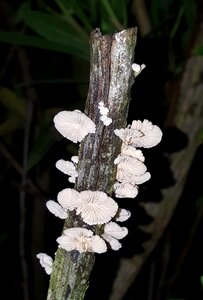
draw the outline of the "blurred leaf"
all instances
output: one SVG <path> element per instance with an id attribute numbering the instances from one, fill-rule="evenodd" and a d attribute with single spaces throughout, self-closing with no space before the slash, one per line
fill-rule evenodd
<path id="1" fill-rule="evenodd" d="M 101 8 L 100 6 L 101 12 L 101 28 L 108 32 L 108 33 L 111 31 L 116 29 L 116 30 L 120 31 L 124 29 L 124 27 L 120 22 L 111 4 L 108 0 L 101 0 Z"/>
<path id="2" fill-rule="evenodd" d="M 63 45 L 67 45 L 67 51 L 69 48 L 69 53 L 73 54 L 74 52 L 76 56 L 84 56 L 89 57 L 89 47 L 88 43 L 84 42 L 80 39 L 76 37 L 73 33 L 69 32 L 69 26 L 57 16 L 53 15 L 46 14 L 41 12 L 26 10 L 22 10 L 20 15 L 21 19 L 25 22 L 25 24 L 31 28 L 36 32 L 48 40 Z"/>
<path id="3" fill-rule="evenodd" d="M 72 12 L 80 21 L 85 27 L 87 31 L 91 31 L 92 29 L 92 27 L 87 16 L 83 10 L 81 5 L 79 5 L 77 1 L 73 0 L 58 0 L 67 10 L 72 11 Z"/>
<path id="4" fill-rule="evenodd" d="M 10 32 L 0 31 L 0 42 L 25 46 L 27 46 L 44 49 L 53 51 L 60 52 L 76 56 L 77 57 L 88 61 L 89 59 L 89 54 L 77 51 L 75 51 L 75 48 L 64 44 L 57 43 L 38 37 L 31 36 L 15 32 Z"/>
<path id="5" fill-rule="evenodd" d="M 1 88 L 0 91 L 0 104 L 5 107 L 5 121 L 0 124 L 0 135 L 6 135 L 22 127 L 22 124 L 24 120 L 26 107 L 25 109 L 25 102 L 24 100 L 17 97 L 15 93 L 10 90 L 6 88 Z"/>
<path id="6" fill-rule="evenodd" d="M 115 14 L 119 20 L 121 24 L 125 27 L 127 27 L 128 19 L 127 21 L 128 17 L 128 13 L 127 12 L 129 1 L 125 0 L 112 0 L 110 1 L 112 5 L 112 9 L 113 8 Z"/>

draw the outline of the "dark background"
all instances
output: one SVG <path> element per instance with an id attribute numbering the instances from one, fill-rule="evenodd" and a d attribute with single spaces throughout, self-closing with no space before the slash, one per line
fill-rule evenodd
<path id="1" fill-rule="evenodd" d="M 141 204 L 151 202 L 158 206 L 163 200 L 162 190 L 172 187 L 176 182 L 170 167 L 173 154 L 186 150 L 189 144 L 194 142 L 195 154 L 192 158 L 188 156 L 189 170 L 186 175 L 186 183 L 183 183 L 181 196 L 177 200 L 176 206 L 166 227 L 160 224 L 161 239 L 156 244 L 154 251 L 148 256 L 142 268 L 123 300 L 154 300 L 179 299 L 196 300 L 203 299 L 203 289 L 199 278 L 203 275 L 202 244 L 203 220 L 202 216 L 203 208 L 202 171 L 203 162 L 202 125 L 194 118 L 194 126 L 199 126 L 200 133 L 196 141 L 190 141 L 188 137 L 189 133 L 181 131 L 176 125 L 175 120 L 182 77 L 185 67 L 192 56 L 201 58 L 203 51 L 203 43 L 196 47 L 195 40 L 200 33 L 203 11 L 202 1 L 186 0 L 127 1 L 123 0 L 101 1 L 92 0 L 76 1 L 6 1 L 0 0 L 0 176 L 1 199 L 0 204 L 1 299 L 45 300 L 49 277 L 40 266 L 36 256 L 37 252 L 44 252 L 53 257 L 57 247 L 56 238 L 60 235 L 64 221 L 53 217 L 46 209 L 45 204 L 48 199 L 56 199 L 57 193 L 65 187 L 72 187 L 65 176 L 55 169 L 55 162 L 59 159 L 69 159 L 73 155 L 77 155 L 78 147 L 66 140 L 62 139 L 53 126 L 53 116 L 60 110 L 84 109 L 88 89 L 89 65 L 88 40 L 90 32 L 98 26 L 105 35 L 129 27 L 138 26 L 138 38 L 135 55 L 135 63 L 145 63 L 147 67 L 136 79 L 132 92 L 128 123 L 136 119 L 148 119 L 160 126 L 164 133 L 162 142 L 155 148 L 145 151 L 146 164 L 152 176 L 151 180 L 140 187 L 138 196 L 134 199 L 118 200 L 119 204 L 132 212 L 132 217 L 123 225 L 129 228 L 129 235 L 122 241 L 123 247 L 117 252 L 110 251 L 102 255 L 97 255 L 85 300 L 108 300 L 120 259 L 144 253 L 143 243 L 152 239 L 152 235 L 143 228 L 155 221 Z M 198 80 L 201 85 L 202 78 Z"/>

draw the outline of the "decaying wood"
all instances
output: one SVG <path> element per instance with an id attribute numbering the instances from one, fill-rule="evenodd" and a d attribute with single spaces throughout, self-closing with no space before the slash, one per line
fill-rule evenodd
<path id="1" fill-rule="evenodd" d="M 102 36 L 99 29 L 95 30 L 91 35 L 90 42 L 91 55 L 89 92 L 87 98 L 85 112 L 96 124 L 96 133 L 88 135 L 80 145 L 78 170 L 79 174 L 75 187 L 78 191 L 87 190 L 94 190 L 103 191 L 111 195 L 113 190 L 113 185 L 115 181 L 116 171 L 114 161 L 120 151 L 121 145 L 120 139 L 115 136 L 114 129 L 126 126 L 126 123 L 130 98 L 130 90 L 134 80 L 131 66 L 134 59 L 134 50 L 136 42 L 136 29 L 134 27 L 112 35 Z M 79 300 L 84 298 L 85 292 L 89 284 L 89 278 L 95 259 L 93 253 L 80 253 L 76 251 L 67 252 L 60 248 L 57 251 L 51 276 L 47 300 Z M 105 106 L 109 107 L 109 116 L 114 121 L 108 126 L 104 126 L 100 118 L 98 107 L 99 101 L 103 101 Z M 81 226 L 87 227 L 72 211 L 65 222 L 65 228 Z M 101 228 L 94 226 L 94 231 L 98 232 Z"/>
<path id="2" fill-rule="evenodd" d="M 198 145 L 198 140 L 200 132 L 203 130 L 203 85 L 202 81 L 203 63 L 203 57 L 192 55 L 187 61 L 181 82 L 180 91 L 176 108 L 175 117 L 172 124 L 186 134 L 189 141 L 187 147 L 178 152 L 168 155 L 168 157 L 171 163 L 171 169 L 176 180 L 175 184 L 169 188 L 162 190 L 163 199 L 160 204 L 157 204 L 156 210 L 153 216 L 154 220 L 146 230 L 151 233 L 152 238 L 143 245 L 145 250 L 142 254 L 134 256 L 130 258 L 121 260 L 120 265 L 114 284 L 110 300 L 121 300 L 139 273 L 144 263 L 154 249 L 163 233 L 171 218 L 182 193 L 189 169 Z M 203 44 L 203 27 L 201 24 L 195 43 L 197 46 Z M 152 206 L 150 203 L 143 204 L 149 214 Z"/>

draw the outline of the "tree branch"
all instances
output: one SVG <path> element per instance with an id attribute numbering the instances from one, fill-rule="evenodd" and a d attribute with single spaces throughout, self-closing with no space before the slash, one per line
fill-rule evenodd
<path id="1" fill-rule="evenodd" d="M 96 123 L 96 133 L 87 136 L 80 146 L 78 171 L 79 175 L 75 187 L 78 191 L 87 190 L 94 190 L 103 191 L 111 195 L 113 191 L 113 185 L 115 181 L 116 173 L 115 159 L 120 152 L 121 145 L 121 141 L 114 133 L 114 129 L 124 127 L 126 123 L 130 98 L 130 90 L 134 80 L 131 64 L 132 65 L 134 58 L 134 50 L 136 42 L 136 29 L 134 27 L 112 35 L 102 36 L 99 29 L 94 30 L 91 35 L 90 44 L 91 51 L 90 76 L 89 90 L 86 104 L 85 113 Z M 76 251 L 67 252 L 60 248 L 57 251 L 53 269 L 51 276 L 47 300 L 80 300 L 84 298 L 85 292 L 88 287 L 90 274 L 95 260 L 93 253 L 80 253 Z M 109 109 L 109 116 L 114 121 L 109 126 L 105 126 L 100 119 L 98 104 L 101 100 Z M 65 228 L 81 226 L 87 227 L 78 216 L 71 212 L 64 225 Z M 90 228 L 97 233 L 101 230 L 98 225 Z"/>

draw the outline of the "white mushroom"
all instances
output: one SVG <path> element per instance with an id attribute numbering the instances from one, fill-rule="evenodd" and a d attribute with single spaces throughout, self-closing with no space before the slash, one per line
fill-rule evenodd
<path id="1" fill-rule="evenodd" d="M 104 240 L 106 240 L 109 244 L 111 248 L 111 249 L 116 251 L 120 249 L 122 246 L 120 242 L 118 240 L 107 234 L 103 234 L 102 236 Z"/>
<path id="2" fill-rule="evenodd" d="M 115 221 L 119 222 L 123 222 L 127 220 L 131 217 L 131 212 L 128 210 L 121 208 L 120 207 L 115 217 Z"/>
<path id="3" fill-rule="evenodd" d="M 80 253 L 85 252 L 92 252 L 101 253 L 106 252 L 107 249 L 104 240 L 98 236 L 93 236 L 93 232 L 90 230 L 84 228 L 80 228 L 78 227 L 76 228 L 70 228 L 63 231 L 64 235 L 60 236 L 57 240 L 57 241 L 61 247 L 67 251 L 78 250 Z"/>
<path id="4" fill-rule="evenodd" d="M 56 168 L 65 174 L 70 176 L 73 177 L 77 177 L 78 175 L 78 173 L 73 162 L 69 161 L 66 161 L 62 159 L 61 159 L 56 162 Z"/>
<path id="5" fill-rule="evenodd" d="M 71 160 L 74 164 L 78 164 L 78 156 L 73 156 L 72 155 Z"/>
<path id="6" fill-rule="evenodd" d="M 80 142 L 84 139 L 87 134 L 91 133 L 95 133 L 96 128 L 95 124 L 90 118 L 80 111 L 78 110 L 74 110 L 76 111 L 62 111 L 57 114 L 54 118 L 54 123 L 57 130 L 66 138 L 70 140 L 75 143 Z"/>
<path id="7" fill-rule="evenodd" d="M 133 121 L 131 127 L 132 130 L 139 131 L 140 135 L 139 137 L 134 139 L 133 141 L 133 145 L 136 147 L 139 147 L 150 148 L 155 146 L 161 141 L 162 137 L 162 133 L 161 129 L 157 126 L 152 124 L 153 123 L 145 119 L 143 122 L 139 121 Z"/>
<path id="8" fill-rule="evenodd" d="M 61 205 L 56 202 L 52 200 L 50 200 L 46 202 L 46 205 L 49 211 L 57 217 L 59 217 L 61 219 L 66 219 L 68 215 L 66 211 L 65 211 Z"/>
<path id="9" fill-rule="evenodd" d="M 141 147 L 148 148 L 153 147 L 158 144 L 161 140 L 162 136 L 162 132 L 160 128 L 158 126 L 154 125 L 149 121 L 145 119 L 143 122 L 139 120 L 135 121 L 133 121 L 131 127 L 129 124 L 128 127 L 124 129 L 124 128 L 114 130 L 115 134 L 122 139 L 123 143 L 127 145 L 131 145 L 135 147 Z"/>
<path id="10" fill-rule="evenodd" d="M 118 165 L 117 168 L 117 177 L 121 177 L 120 176 L 122 177 L 122 173 L 123 171 L 129 174 L 129 176 L 133 175 L 138 176 L 142 175 L 146 172 L 147 168 L 146 168 L 145 164 L 136 158 L 124 155 L 119 155 L 114 161 L 114 163 Z M 120 180 L 117 178 L 119 180 L 117 181 L 122 181 L 122 179 Z"/>
<path id="11" fill-rule="evenodd" d="M 137 77 L 146 66 L 145 64 L 141 64 L 141 65 L 134 63 L 132 64 L 132 68 L 134 72 L 134 76 Z"/>
<path id="12" fill-rule="evenodd" d="M 81 214 L 81 216 L 84 222 L 90 225 L 101 224 L 103 224 L 109 222 L 115 215 L 117 211 L 118 207 L 117 203 L 110 197 L 105 193 L 100 191 L 82 191 L 80 193 L 76 211 L 77 214 Z"/>
<path id="13" fill-rule="evenodd" d="M 105 224 L 104 229 L 104 234 L 106 234 L 114 238 L 120 240 L 118 239 L 123 239 L 128 233 L 128 229 L 126 227 L 122 227 L 117 224 L 118 223 L 112 222 L 108 222 L 110 223 Z"/>
<path id="14" fill-rule="evenodd" d="M 112 119 L 105 115 L 102 115 L 100 118 L 101 122 L 102 121 L 105 126 L 107 126 L 111 124 L 112 123 Z"/>
<path id="15" fill-rule="evenodd" d="M 129 156 L 136 158 L 142 162 L 146 161 L 145 160 L 145 158 L 141 150 L 139 150 L 132 146 L 126 145 L 124 143 L 122 144 L 121 153 L 122 155 Z"/>
<path id="16" fill-rule="evenodd" d="M 51 274 L 52 270 L 53 263 L 53 259 L 51 257 L 44 253 L 39 253 L 35 256 L 38 258 L 41 265 L 45 270 L 45 272 L 49 275 Z"/>
<path id="17" fill-rule="evenodd" d="M 65 189 L 64 189 L 58 193 L 57 200 L 64 209 L 72 211 L 73 210 L 77 207 L 79 195 L 79 192 L 74 189 L 67 188 Z"/>
<path id="18" fill-rule="evenodd" d="M 107 247 L 105 242 L 100 236 L 96 235 L 92 237 L 91 240 L 90 245 L 91 243 L 91 248 L 92 252 L 99 253 L 103 253 L 107 251 Z"/>
<path id="19" fill-rule="evenodd" d="M 137 196 L 138 192 L 138 187 L 133 185 L 129 183 L 122 183 L 116 182 L 114 185 L 115 196 L 118 198 L 135 198 Z"/>

